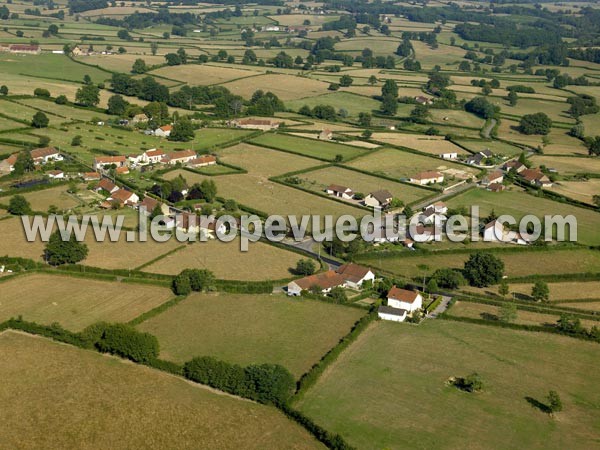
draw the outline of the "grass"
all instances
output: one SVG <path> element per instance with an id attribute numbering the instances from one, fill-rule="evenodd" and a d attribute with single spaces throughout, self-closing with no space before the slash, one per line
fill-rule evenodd
<path id="1" fill-rule="evenodd" d="M 282 295 L 206 294 L 193 294 L 176 306 L 140 325 L 140 329 L 156 335 L 161 345 L 161 357 L 178 362 L 186 361 L 195 356 L 210 355 L 230 362 L 244 365 L 252 363 L 278 363 L 289 369 L 296 378 L 300 377 L 346 334 L 364 312 L 358 309 L 309 300 L 292 299 Z"/>
<path id="2" fill-rule="evenodd" d="M 62 210 L 68 210 L 80 205 L 80 201 L 73 195 L 67 192 L 68 186 L 64 185 L 59 186 L 33 192 L 22 194 L 28 201 L 34 211 L 40 211 L 44 212 L 48 210 L 49 206 L 53 205 Z"/>
<path id="3" fill-rule="evenodd" d="M 321 95 L 313 97 L 303 98 L 286 103 L 287 108 L 296 111 L 306 105 L 312 108 L 318 105 L 330 105 L 334 107 L 336 111 L 343 109 L 347 111 L 350 116 L 357 117 L 360 112 L 369 112 L 379 110 L 381 103 L 371 98 L 347 92 L 340 91 L 333 93 Z"/>
<path id="4" fill-rule="evenodd" d="M 587 179 L 589 180 L 577 181 L 561 181 L 553 184 L 550 190 L 559 194 L 564 195 L 569 198 L 583 202 L 593 206 L 597 206 L 594 202 L 594 198 L 600 190 L 600 179 Z"/>
<path id="5" fill-rule="evenodd" d="M 349 166 L 368 171 L 377 174 L 382 174 L 387 176 L 401 179 L 413 176 L 420 172 L 435 170 L 444 172 L 449 170 L 457 175 L 457 177 L 467 177 L 471 174 L 475 174 L 476 170 L 472 168 L 454 163 L 438 158 L 425 156 L 401 150 L 385 148 L 372 153 L 348 163 Z"/>
<path id="6" fill-rule="evenodd" d="M 430 191 L 413 186 L 411 186 L 353 171 L 339 167 L 329 167 L 298 175 L 303 181 L 306 188 L 319 192 L 324 192 L 327 187 L 331 184 L 336 184 L 350 187 L 353 191 L 363 193 L 365 196 L 371 192 L 384 189 L 389 191 L 394 197 L 399 199 L 408 204 L 433 194 Z"/>
<path id="7" fill-rule="evenodd" d="M 586 147 L 580 140 L 568 135 L 568 129 L 561 129 L 553 128 L 548 136 L 550 144 L 543 146 L 541 135 L 526 135 L 519 132 L 518 129 L 519 124 L 517 121 L 503 118 L 498 128 L 498 137 L 513 142 L 519 143 L 533 148 L 542 147 L 544 154 L 549 155 L 577 155 L 575 156 L 587 155 L 588 152 Z"/>
<path id="8" fill-rule="evenodd" d="M 425 153 L 437 156 L 443 153 L 455 152 L 462 156 L 469 153 L 451 142 L 446 140 L 443 136 L 429 136 L 417 134 L 389 133 L 374 133 L 370 139 L 392 145 L 406 147 Z"/>
<path id="9" fill-rule="evenodd" d="M 387 322 L 376 322 L 327 370 L 316 384 L 297 405 L 305 413 L 329 429 L 342 434 L 353 446 L 366 449 L 393 448 L 458 448 L 470 441 L 475 448 L 503 448 L 510 442 L 518 442 L 520 446 L 534 449 L 593 448 L 600 429 L 598 414 L 600 395 L 588 373 L 595 369 L 600 353 L 600 347 L 596 344 L 548 334 L 523 332 L 468 324 L 432 320 L 417 327 Z M 465 376 L 476 371 L 482 376 L 485 384 L 483 393 L 468 394 L 446 384 L 448 378 Z M 559 391 L 565 410 L 553 418 L 535 408 L 527 401 L 528 397 L 542 402 L 550 389 Z"/>
<path id="10" fill-rule="evenodd" d="M 313 139 L 301 138 L 279 133 L 267 133 L 253 139 L 251 142 L 258 145 L 264 145 L 275 148 L 310 157 L 314 157 L 333 161 L 337 155 L 342 155 L 343 159 L 346 160 L 365 153 L 364 149 L 353 147 L 331 142 L 317 141 Z"/>
<path id="11" fill-rule="evenodd" d="M 548 168 L 556 169 L 561 175 L 571 175 L 583 173 L 600 173 L 600 160 L 596 158 L 583 156 L 576 157 L 568 156 L 557 156 L 533 155 L 531 159 L 532 163 L 538 166 L 544 165 Z"/>
<path id="12" fill-rule="evenodd" d="M 239 239 L 228 243 L 215 240 L 187 245 L 184 249 L 170 255 L 145 268 L 143 271 L 174 275 L 187 268 L 206 268 L 212 271 L 217 278 L 225 279 L 251 281 L 274 280 L 292 277 L 291 271 L 302 256 L 267 244 L 258 242 L 251 244 L 247 252 L 241 252 Z"/>
<path id="13" fill-rule="evenodd" d="M 546 275 L 591 272 L 597 272 L 600 265 L 600 252 L 592 250 L 583 249 L 579 250 L 552 250 L 533 253 L 526 251 L 498 255 L 505 265 L 505 274 L 511 277 L 517 277 L 537 274 Z M 382 269 L 407 278 L 422 277 L 424 272 L 418 267 L 424 265 L 428 267 L 427 274 L 441 268 L 462 268 L 469 255 L 465 254 L 445 254 L 441 253 L 410 257 L 400 254 L 394 257 L 382 258 L 358 258 L 358 260 L 369 264 L 376 268 Z"/>
<path id="14" fill-rule="evenodd" d="M 256 71 L 245 69 L 213 66 L 209 65 L 187 65 L 183 66 L 176 66 L 164 67 L 149 73 L 177 80 L 193 85 L 200 84 L 207 85 L 218 84 L 252 76 L 257 75 Z"/>
<path id="15" fill-rule="evenodd" d="M 501 155 L 510 157 L 519 155 L 522 151 L 520 148 L 504 142 L 488 140 L 462 140 L 456 142 L 470 150 L 476 152 L 481 151 L 486 149 L 490 149 L 493 153 Z"/>
<path id="16" fill-rule="evenodd" d="M 18 100 L 19 103 L 39 109 L 49 113 L 64 117 L 63 121 L 71 120 L 86 121 L 90 121 L 99 119 L 104 121 L 110 118 L 109 115 L 90 110 L 83 108 L 76 108 L 66 105 L 59 105 L 51 101 L 35 98 Z"/>
<path id="17" fill-rule="evenodd" d="M 600 298 L 600 282 L 593 281 L 587 282 L 564 282 L 548 283 L 548 287 L 550 292 L 549 298 L 551 302 L 563 300 L 590 299 Z M 520 284 L 509 284 L 510 296 L 514 293 L 529 297 L 531 294 L 533 283 L 522 283 Z M 465 287 L 461 289 L 470 292 L 474 292 L 486 295 L 498 295 L 498 289 L 495 285 L 494 287 L 483 288 Z"/>
<path id="18" fill-rule="evenodd" d="M 14 332 L 6 332 L 0 335 L 0 347 L 5 360 L 0 369 L 3 382 L 0 391 L 0 397 L 6 417 L 0 425 L 0 432 L 7 447 L 74 448 L 86 441 L 88 446 L 136 448 L 152 446 L 161 447 L 194 448 L 200 442 L 208 447 L 272 449 L 288 446 L 299 449 L 322 448 L 307 432 L 287 419 L 275 409 L 224 395 L 161 372 L 95 353 L 56 343 L 49 340 Z"/>
<path id="19" fill-rule="evenodd" d="M 48 325 L 57 322 L 71 331 L 79 331 L 89 325 L 99 321 L 120 322 L 127 322 L 169 300 L 173 295 L 169 289 L 153 286 L 111 282 L 43 274 L 33 274 L 12 279 L 2 283 L 2 300 L 0 306 L 0 320 L 4 321 L 12 317 L 22 316 L 26 320 Z"/>
<path id="20" fill-rule="evenodd" d="M 594 211 L 547 199 L 533 196 L 518 190 L 510 190 L 494 193 L 481 189 L 473 189 L 451 199 L 447 203 L 449 207 L 454 207 L 478 205 L 480 209 L 480 217 L 487 217 L 493 210 L 497 215 L 510 214 L 518 221 L 527 214 L 533 214 L 543 221 L 544 215 L 574 215 L 577 220 L 577 242 L 586 245 L 600 245 L 600 235 L 597 230 L 600 223 L 600 214 Z"/>
<path id="21" fill-rule="evenodd" d="M 327 93 L 328 84 L 323 82 L 308 78 L 284 74 L 267 74 L 234 81 L 221 84 L 232 92 L 245 98 L 250 98 L 256 90 L 268 88 L 268 90 L 277 95 L 281 100 L 286 101 L 323 94 Z"/>

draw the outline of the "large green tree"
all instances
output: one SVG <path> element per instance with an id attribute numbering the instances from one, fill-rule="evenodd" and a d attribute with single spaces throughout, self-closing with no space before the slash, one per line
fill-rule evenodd
<path id="1" fill-rule="evenodd" d="M 501 281 L 504 273 L 504 262 L 491 253 L 485 252 L 477 252 L 470 255 L 469 259 L 465 262 L 463 272 L 465 277 L 471 286 L 480 287 L 485 287 L 490 285 L 497 284 Z"/>
<path id="2" fill-rule="evenodd" d="M 550 132 L 552 125 L 552 121 L 544 112 L 539 112 L 534 114 L 528 114 L 523 116 L 520 121 L 520 131 L 525 134 L 529 135 L 536 134 L 542 135 L 546 135 Z"/>
<path id="3" fill-rule="evenodd" d="M 30 204 L 24 196 L 20 195 L 15 195 L 10 199 L 8 207 L 8 212 L 13 215 L 26 215 L 31 213 L 31 208 Z"/>
<path id="4" fill-rule="evenodd" d="M 188 142 L 194 139 L 195 135 L 194 128 L 192 123 L 189 119 L 184 117 L 180 119 L 174 124 L 170 135 L 168 139 L 172 141 Z"/>
<path id="5" fill-rule="evenodd" d="M 34 115 L 32 119 L 31 125 L 36 128 L 46 128 L 49 123 L 49 119 L 43 112 L 39 111 L 34 114 Z"/>
<path id="6" fill-rule="evenodd" d="M 85 106 L 95 106 L 99 104 L 100 98 L 100 92 L 98 86 L 91 84 L 87 84 L 78 89 L 76 93 L 75 100 L 78 104 Z"/>
<path id="7" fill-rule="evenodd" d="M 77 241 L 75 234 L 72 232 L 68 239 L 63 239 L 59 231 L 55 231 L 51 236 L 45 248 L 45 258 L 48 263 L 55 266 L 66 264 L 74 264 L 81 261 L 87 257 L 88 251 L 87 245 L 83 242 Z"/>

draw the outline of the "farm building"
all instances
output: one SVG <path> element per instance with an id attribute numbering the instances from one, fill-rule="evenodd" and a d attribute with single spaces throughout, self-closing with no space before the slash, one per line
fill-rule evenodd
<path id="1" fill-rule="evenodd" d="M 383 320 L 398 322 L 402 322 L 406 319 L 407 315 L 407 311 L 403 309 L 396 308 L 383 305 L 378 307 L 378 317 Z"/>
<path id="2" fill-rule="evenodd" d="M 369 193 L 366 197 L 364 201 L 365 205 L 372 207 L 379 208 L 387 208 L 391 203 L 393 199 L 392 195 L 389 191 L 385 190 L 380 190 Z"/>
<path id="3" fill-rule="evenodd" d="M 97 181 L 101 180 L 101 174 L 100 174 L 97 172 L 87 172 L 79 175 L 85 180 L 83 181 Z"/>
<path id="4" fill-rule="evenodd" d="M 523 164 L 517 160 L 513 160 L 505 163 L 501 168 L 507 172 L 514 171 L 517 173 L 521 173 L 522 171 L 527 169 L 527 167 Z"/>
<path id="5" fill-rule="evenodd" d="M 65 179 L 65 175 L 63 171 L 59 170 L 53 170 L 46 172 L 49 178 L 52 179 Z"/>
<path id="6" fill-rule="evenodd" d="M 343 186 L 333 184 L 328 186 L 326 190 L 326 194 L 332 195 L 336 197 L 348 200 L 353 198 L 353 192 L 350 188 Z"/>
<path id="7" fill-rule="evenodd" d="M 375 279 L 375 274 L 371 270 L 371 269 L 363 266 L 351 263 L 342 265 L 335 271 L 339 274 L 344 278 L 345 282 L 345 286 L 350 288 L 357 289 L 361 289 L 364 283 L 369 281 L 373 282 Z"/>
<path id="8" fill-rule="evenodd" d="M 500 171 L 494 171 L 492 172 L 487 174 L 482 178 L 481 183 L 483 186 L 487 186 L 496 183 L 501 184 L 503 181 L 503 173 Z"/>
<path id="9" fill-rule="evenodd" d="M 14 165 L 17 161 L 17 156 L 19 156 L 15 153 L 16 154 L 12 154 L 8 157 L 0 162 L 0 173 L 9 173 L 13 171 L 14 169 Z"/>
<path id="10" fill-rule="evenodd" d="M 12 53 L 17 54 L 32 54 L 36 55 L 41 53 L 41 49 L 39 45 L 35 44 L 13 44 L 9 45 L 4 45 L 0 46 L 0 51 Z"/>
<path id="11" fill-rule="evenodd" d="M 45 164 L 49 162 L 62 161 L 64 158 L 56 148 L 52 147 L 45 147 L 31 150 L 30 154 L 35 164 Z"/>
<path id="12" fill-rule="evenodd" d="M 331 130 L 326 129 L 322 131 L 321 132 L 318 137 L 319 140 L 332 140 L 333 136 L 333 134 Z"/>
<path id="13" fill-rule="evenodd" d="M 541 170 L 537 169 L 524 169 L 520 174 L 524 181 L 528 182 L 529 184 L 534 185 L 538 187 L 551 187 L 553 183 Z"/>
<path id="14" fill-rule="evenodd" d="M 136 205 L 139 201 L 139 196 L 133 192 L 123 189 L 119 189 L 113 192 L 112 192 L 110 196 L 107 200 L 112 203 L 116 202 L 122 205 L 126 205 L 131 206 Z"/>
<path id="15" fill-rule="evenodd" d="M 197 167 L 203 167 L 217 164 L 217 160 L 215 156 L 211 155 L 204 155 L 199 157 L 198 157 L 189 161 L 188 163 L 190 166 Z"/>
<path id="16" fill-rule="evenodd" d="M 273 130 L 279 128 L 281 122 L 269 119 L 261 119 L 246 118 L 242 119 L 236 119 L 229 122 L 229 126 L 230 126 L 242 129 L 252 129 L 257 130 L 268 131 Z"/>
<path id="17" fill-rule="evenodd" d="M 178 163 L 185 164 L 197 158 L 196 152 L 189 150 L 183 150 L 179 151 L 171 152 L 164 156 L 160 161 L 167 164 L 173 165 Z"/>
<path id="18" fill-rule="evenodd" d="M 426 171 L 417 174 L 409 179 L 413 183 L 421 185 L 426 185 L 436 183 L 440 183 L 444 181 L 444 176 L 440 172 L 434 171 Z"/>

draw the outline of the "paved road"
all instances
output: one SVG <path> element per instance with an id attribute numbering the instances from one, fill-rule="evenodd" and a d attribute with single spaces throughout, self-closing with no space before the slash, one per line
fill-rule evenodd
<path id="1" fill-rule="evenodd" d="M 429 318 L 435 318 L 440 314 L 446 311 L 446 310 L 451 299 L 451 297 L 447 296 L 442 296 L 442 300 L 438 306 L 432 311 L 428 313 L 426 317 Z"/>
<path id="2" fill-rule="evenodd" d="M 326 263 L 327 263 L 330 269 L 334 270 L 341 266 L 341 263 L 335 260 L 330 258 L 326 255 L 320 254 L 312 249 L 316 243 L 312 238 L 308 237 L 303 240 L 298 242 L 294 240 L 284 240 L 282 243 L 291 247 L 299 249 L 309 253 L 316 258 L 320 258 Z"/>

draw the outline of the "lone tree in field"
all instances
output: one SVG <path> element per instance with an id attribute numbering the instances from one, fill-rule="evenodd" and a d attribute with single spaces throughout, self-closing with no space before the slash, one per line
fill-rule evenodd
<path id="1" fill-rule="evenodd" d="M 504 299 L 509 293 L 509 286 L 508 284 L 504 279 L 500 284 L 498 288 L 498 292 Z"/>
<path id="2" fill-rule="evenodd" d="M 531 295 L 536 302 L 547 302 L 549 299 L 549 289 L 547 283 L 543 281 L 537 281 L 532 288 Z"/>
<path id="3" fill-rule="evenodd" d="M 463 272 L 465 277 L 471 286 L 480 287 L 487 287 L 487 286 L 499 283 L 502 279 L 504 271 L 504 262 L 490 253 L 482 252 L 478 252 L 471 255 L 465 263 Z"/>
<path id="4" fill-rule="evenodd" d="M 45 249 L 45 258 L 48 263 L 55 266 L 66 264 L 74 264 L 79 262 L 86 258 L 88 253 L 88 248 L 86 244 L 82 242 L 78 242 L 74 233 L 71 233 L 68 240 L 64 240 L 58 230 L 51 235 Z"/>
<path id="5" fill-rule="evenodd" d="M 49 119 L 43 112 L 39 111 L 34 114 L 34 115 L 32 119 L 31 125 L 36 128 L 46 128 L 49 123 Z"/>
<path id="6" fill-rule="evenodd" d="M 87 107 L 94 106 L 98 105 L 100 98 L 100 93 L 99 89 L 96 85 L 92 84 L 86 84 L 77 90 L 75 98 L 76 103 Z"/>
<path id="7" fill-rule="evenodd" d="M 8 96 L 9 91 L 8 87 L 6 85 L 2 85 L 1 87 L 0 85 L 0 95 L 6 96 L 7 94 Z"/>
<path id="8" fill-rule="evenodd" d="M 508 323 L 513 322 L 517 317 L 517 309 L 515 304 L 510 302 L 505 302 L 500 306 L 499 311 L 499 318 L 501 322 Z"/>
<path id="9" fill-rule="evenodd" d="M 484 385 L 483 380 L 480 375 L 476 371 L 466 377 L 461 377 L 456 379 L 453 384 L 458 388 L 464 391 L 469 392 L 479 392 L 483 390 Z"/>
<path id="10" fill-rule="evenodd" d="M 552 120 L 543 112 L 532 114 L 528 114 L 523 116 L 520 121 L 520 130 L 523 134 L 532 135 L 534 134 L 539 135 L 546 135 L 550 132 L 552 125 Z"/>
<path id="11" fill-rule="evenodd" d="M 13 215 L 26 215 L 31 213 L 31 207 L 29 203 L 26 198 L 21 195 L 15 195 L 10 199 L 8 207 L 8 212 Z"/>
<path id="12" fill-rule="evenodd" d="M 316 268 L 315 262 L 313 260 L 309 259 L 302 259 L 297 262 L 297 263 L 295 271 L 297 274 L 306 276 L 311 275 L 315 272 Z"/>
<path id="13" fill-rule="evenodd" d="M 562 411 L 563 407 L 562 402 L 559 395 L 556 391 L 552 390 L 550 390 L 547 397 L 548 405 L 551 414 Z"/>

